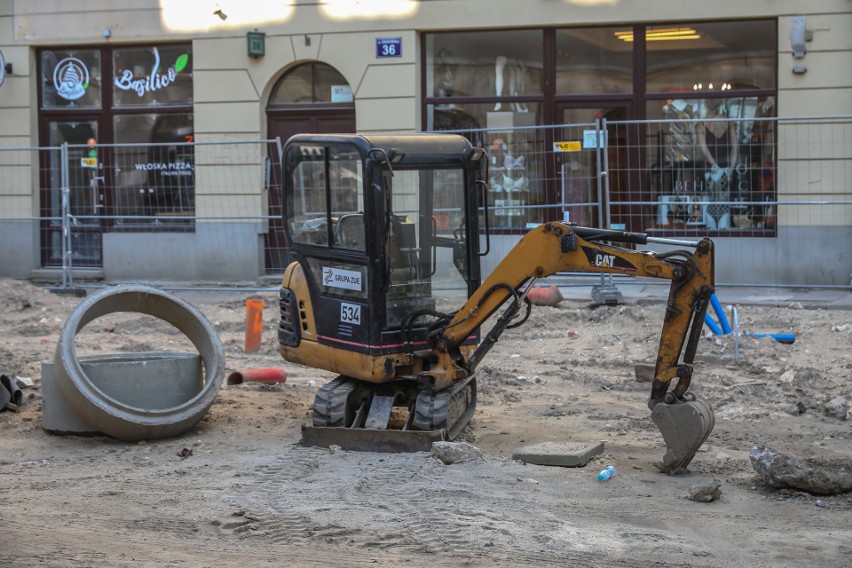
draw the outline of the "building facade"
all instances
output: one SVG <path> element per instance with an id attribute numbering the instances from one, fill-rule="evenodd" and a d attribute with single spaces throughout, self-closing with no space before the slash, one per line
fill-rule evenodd
<path id="1" fill-rule="evenodd" d="M 244 280 L 280 270 L 287 254 L 277 253 L 275 170 L 275 144 L 261 142 L 305 132 L 459 131 L 487 148 L 491 156 L 490 195 L 494 234 L 509 244 L 535 223 L 567 215 L 574 221 L 670 236 L 711 235 L 723 250 L 761 250 L 772 283 L 838 285 L 848 281 L 852 257 L 832 244 L 849 242 L 852 171 L 847 125 L 828 132 L 839 140 L 810 151 L 795 173 L 784 176 L 797 145 L 781 146 L 783 122 L 804 117 L 851 117 L 852 109 L 852 5 L 847 0 L 661 1 L 651 5 L 641 0 L 415 0 L 291 2 L 252 0 L 80 0 L 0 0 L 0 276 L 29 277 L 58 270 L 73 249 L 75 269 L 109 279 Z M 602 196 L 591 181 L 599 177 L 601 157 L 580 160 L 573 150 L 597 146 L 581 139 L 602 126 L 608 141 L 607 217 L 596 206 Z M 818 217 L 787 213 L 770 204 L 783 201 L 837 203 Z M 720 280 L 738 282 L 739 260 L 728 262 L 719 254 Z"/>

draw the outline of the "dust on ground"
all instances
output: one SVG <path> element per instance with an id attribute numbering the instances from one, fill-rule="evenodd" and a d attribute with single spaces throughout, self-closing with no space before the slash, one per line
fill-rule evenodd
<path id="1" fill-rule="evenodd" d="M 714 406 L 717 426 L 684 475 L 670 477 L 656 471 L 665 446 L 646 409 L 649 386 L 634 379 L 633 363 L 654 361 L 663 313 L 662 304 L 597 307 L 566 301 L 554 307 L 535 307 L 526 325 L 507 331 L 479 368 L 479 408 L 461 438 L 482 450 L 485 459 L 447 466 L 425 453 L 392 455 L 301 447 L 298 441 L 316 390 L 333 375 L 282 361 L 277 348 L 277 301 L 275 293 L 181 293 L 214 325 L 225 348 L 227 371 L 282 366 L 289 374 L 286 384 L 224 385 L 204 420 L 188 434 L 164 440 L 128 444 L 102 436 L 56 436 L 42 429 L 41 361 L 51 359 L 64 321 L 82 299 L 49 292 L 28 282 L 0 279 L 0 373 L 34 379 L 18 412 L 0 412 L 0 566 L 297 566 L 428 565 L 507 566 L 575 563 L 584 566 L 852 566 L 852 494 L 825 496 L 764 487 L 747 457 L 753 445 L 791 442 L 852 455 L 852 422 L 823 414 L 823 404 L 838 395 L 852 400 L 851 312 L 789 307 L 739 306 L 742 329 L 797 334 L 792 346 L 766 339 L 706 337 L 701 341 L 692 390 Z M 76 336 L 79 354 L 186 349 L 186 338 L 160 321 L 140 314 L 113 314 L 94 320 Z M 564 441 L 581 447 L 605 440 L 605 451 L 582 469 L 525 465 L 511 459 L 514 449 L 537 442 Z M 265 299 L 263 345 L 258 353 L 244 354 L 245 300 L 251 296 Z M 690 487 L 716 479 L 721 481 L 722 497 L 709 504 L 687 500 Z M 597 471 L 614 464 L 619 472 L 607 482 L 598 482 Z"/>

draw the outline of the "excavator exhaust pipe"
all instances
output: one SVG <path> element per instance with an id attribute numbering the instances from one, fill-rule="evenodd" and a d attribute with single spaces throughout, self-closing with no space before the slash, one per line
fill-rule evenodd
<path id="1" fill-rule="evenodd" d="M 713 430 L 715 419 L 712 408 L 706 400 L 694 397 L 690 400 L 688 395 L 683 400 L 672 397 L 666 397 L 674 400 L 660 401 L 653 407 L 651 418 L 662 434 L 667 448 L 662 463 L 655 464 L 659 470 L 672 476 L 684 472 L 698 450 Z"/>

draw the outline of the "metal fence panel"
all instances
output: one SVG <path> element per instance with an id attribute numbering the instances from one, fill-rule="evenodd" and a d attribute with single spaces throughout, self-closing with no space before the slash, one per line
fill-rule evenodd
<path id="1" fill-rule="evenodd" d="M 578 224 L 646 232 L 654 236 L 696 239 L 707 234 L 717 242 L 717 283 L 741 285 L 847 287 L 852 267 L 852 117 L 735 120 L 741 159 L 726 169 L 727 186 L 712 178 L 719 175 L 697 154 L 698 121 L 598 121 L 586 124 L 472 130 L 460 132 L 485 149 L 489 158 L 488 212 L 491 223 L 490 253 L 483 259 L 483 274 L 488 274 L 528 229 L 546 221 L 567 219 Z M 280 140 L 259 140 L 227 143 L 134 144 L 0 149 L 0 238 L 0 261 L 4 276 L 27 277 L 42 268 L 58 270 L 67 286 L 75 273 L 88 267 L 106 280 L 195 280 L 219 282 L 252 281 L 265 274 L 280 275 L 289 259 L 283 231 L 281 188 Z M 586 275 L 559 275 L 564 280 L 588 281 Z"/>

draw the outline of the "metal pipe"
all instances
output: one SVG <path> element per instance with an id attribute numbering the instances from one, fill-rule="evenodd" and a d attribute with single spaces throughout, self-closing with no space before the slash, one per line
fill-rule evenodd
<path id="1" fill-rule="evenodd" d="M 682 246 L 689 246 L 694 248 L 698 246 L 699 242 L 697 241 L 693 241 L 677 239 L 672 239 L 656 237 L 648 237 L 647 240 L 648 242 L 655 243 L 668 244 Z"/>

